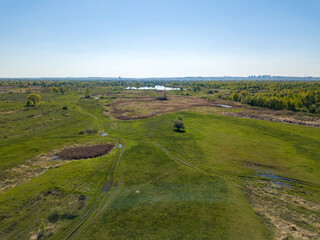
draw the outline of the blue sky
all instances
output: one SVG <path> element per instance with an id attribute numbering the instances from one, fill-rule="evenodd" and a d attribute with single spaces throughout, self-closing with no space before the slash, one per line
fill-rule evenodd
<path id="1" fill-rule="evenodd" d="M 53 77 L 76 76 L 145 77 L 206 76 L 241 76 L 267 74 L 274 75 L 299 76 L 309 75 L 320 76 L 320 0 L 164 0 L 15 0 L 0 0 L 0 77 L 39 77 L 44 76 Z"/>

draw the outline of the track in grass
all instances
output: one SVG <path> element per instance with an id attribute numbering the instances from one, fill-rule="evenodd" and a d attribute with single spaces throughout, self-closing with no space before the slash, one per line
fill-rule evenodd
<path id="1" fill-rule="evenodd" d="M 191 164 L 181 160 L 182 159 L 178 158 L 171 153 L 165 148 L 159 144 L 154 142 L 153 141 L 153 145 L 154 145 L 159 148 L 165 153 L 172 159 L 184 165 L 189 167 L 193 168 L 195 167 Z"/>
<path id="2" fill-rule="evenodd" d="M 87 224 L 103 205 L 104 201 L 105 203 L 107 193 L 109 192 L 112 186 L 113 180 L 115 175 L 121 158 L 124 150 L 124 143 L 121 139 L 117 138 L 113 138 L 117 140 L 121 143 L 121 149 L 119 146 L 119 149 L 115 157 L 108 175 L 107 178 L 102 187 L 99 194 L 93 203 L 76 222 L 72 225 L 64 232 L 57 236 L 56 235 L 56 239 L 62 239 L 66 240 L 69 239 L 73 239 L 84 229 Z"/>

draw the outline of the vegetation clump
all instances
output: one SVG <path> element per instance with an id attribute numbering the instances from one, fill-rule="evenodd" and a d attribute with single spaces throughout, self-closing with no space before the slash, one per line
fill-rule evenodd
<path id="1" fill-rule="evenodd" d="M 37 94 L 33 93 L 31 93 L 27 98 L 27 106 L 32 106 L 30 105 L 36 106 L 37 103 L 41 100 L 41 96 Z"/>
<path id="2" fill-rule="evenodd" d="M 52 210 L 48 217 L 48 221 L 51 223 L 54 223 L 58 221 L 66 219 L 70 220 L 74 219 L 77 215 L 71 211 L 69 210 L 65 211 L 62 209 L 58 207 Z"/>
<path id="3" fill-rule="evenodd" d="M 164 96 L 157 97 L 156 99 L 160 101 L 164 101 L 168 100 L 168 98 L 165 94 Z"/>
<path id="4" fill-rule="evenodd" d="M 173 127 L 174 131 L 179 132 L 185 132 L 185 127 L 183 119 L 181 116 L 178 116 L 177 120 L 174 120 L 173 123 Z"/>
<path id="5" fill-rule="evenodd" d="M 82 135 L 83 134 L 85 134 L 85 131 L 84 130 L 80 130 L 78 133 Z"/>
<path id="6" fill-rule="evenodd" d="M 96 134 L 98 131 L 95 129 L 87 129 L 86 132 L 88 134 Z"/>
<path id="7" fill-rule="evenodd" d="M 104 155 L 106 154 L 114 148 L 114 144 L 96 144 L 98 145 L 85 146 L 69 148 L 67 148 L 61 151 L 58 155 L 61 159 L 65 160 L 80 159 L 85 159 L 92 158 Z"/>
<path id="8" fill-rule="evenodd" d="M 85 98 L 87 99 L 91 98 L 91 96 L 89 88 L 87 88 L 85 94 Z"/>

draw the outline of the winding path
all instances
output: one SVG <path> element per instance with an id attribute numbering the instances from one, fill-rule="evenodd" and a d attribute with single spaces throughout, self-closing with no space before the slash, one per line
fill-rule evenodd
<path id="1" fill-rule="evenodd" d="M 172 159 L 184 165 L 189 167 L 193 168 L 195 167 L 191 164 L 186 162 L 175 156 L 171 153 L 165 148 L 159 144 L 154 142 L 152 144 L 159 148 L 165 153 Z"/>

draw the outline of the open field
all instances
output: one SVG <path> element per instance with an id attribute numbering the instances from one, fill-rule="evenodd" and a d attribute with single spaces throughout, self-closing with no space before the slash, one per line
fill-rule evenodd
<path id="1" fill-rule="evenodd" d="M 0 93 L 0 136 L 0 184 L 0 239 L 250 239 L 320 239 L 320 138 L 319 117 L 314 115 L 254 107 L 223 99 L 211 99 L 198 96 L 179 96 L 180 92 L 166 92 L 168 101 L 156 100 L 164 93 L 153 91 L 137 91 L 108 87 L 92 87 L 91 98 L 85 99 L 83 91 L 71 90 L 62 94 L 51 93 L 38 88 L 43 101 L 56 103 L 40 107 L 26 107 L 25 102 L 28 94 L 23 91 Z M 104 155 L 87 159 L 56 160 L 54 156 L 65 149 L 73 149 L 80 146 L 102 146 L 109 146 Z M 185 133 L 172 131 L 172 123 L 178 116 L 182 116 L 186 129 Z M 289 116 L 295 120 L 291 121 L 280 121 Z M 229 104 L 232 108 L 221 107 Z M 101 136 L 102 131 L 109 135 Z"/>
<path id="2" fill-rule="evenodd" d="M 192 107 L 207 106 L 213 105 L 209 101 L 200 98 L 194 97 L 185 97 L 171 96 L 166 100 L 160 100 L 155 97 L 140 97 L 121 99 L 117 100 L 109 106 L 106 106 L 106 111 L 113 117 L 120 120 L 132 120 L 151 117 L 161 114 L 165 113 L 169 113 L 184 110 Z"/>

